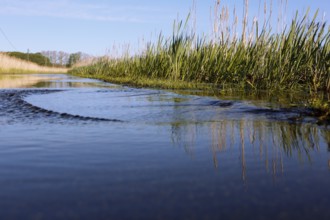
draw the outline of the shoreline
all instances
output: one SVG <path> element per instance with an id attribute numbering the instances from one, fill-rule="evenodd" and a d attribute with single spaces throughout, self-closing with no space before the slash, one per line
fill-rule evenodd
<path id="1" fill-rule="evenodd" d="M 82 74 L 77 72 L 68 71 L 69 75 L 86 78 L 96 79 L 111 83 L 118 84 L 125 86 L 131 86 L 137 88 L 143 88 L 158 89 L 178 91 L 187 91 L 188 94 L 193 93 L 190 91 L 199 91 L 199 95 L 216 96 L 219 98 L 223 98 L 227 96 L 245 97 L 240 100 L 246 100 L 253 101 L 255 95 L 268 93 L 269 98 L 273 97 L 274 98 L 287 94 L 305 94 L 306 97 L 299 99 L 299 98 L 292 103 L 278 103 L 286 106 L 283 110 L 292 111 L 296 111 L 301 113 L 298 117 L 294 117 L 288 120 L 296 123 L 303 122 L 305 118 L 311 117 L 316 119 L 314 124 L 323 125 L 330 125 L 330 108 L 327 104 L 327 101 L 321 101 L 321 98 L 314 97 L 306 91 L 290 90 L 273 91 L 261 90 L 243 90 L 238 87 L 230 86 L 225 84 L 220 88 L 213 84 L 205 84 L 192 82 L 174 81 L 163 79 L 152 79 L 140 78 L 140 79 L 125 77 L 116 77 L 106 76 L 101 74 L 91 75 Z M 270 108 L 271 111 L 275 110 L 276 111 L 281 109 L 276 109 Z M 307 100 L 302 100 L 307 98 Z"/>

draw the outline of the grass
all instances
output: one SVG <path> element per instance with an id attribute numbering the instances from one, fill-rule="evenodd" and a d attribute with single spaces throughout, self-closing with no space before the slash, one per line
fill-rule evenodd
<path id="1" fill-rule="evenodd" d="M 6 55 L 7 54 L 0 53 L 0 74 L 3 73 L 63 73 L 67 72 L 67 68 L 56 68 L 40 66 L 34 63 L 26 61 Z"/>
<path id="2" fill-rule="evenodd" d="M 256 19 L 248 28 L 245 14 L 242 23 L 244 32 L 239 36 L 231 30 L 237 30 L 237 17 L 230 29 L 228 22 L 228 10 L 223 10 L 221 15 L 212 39 L 196 36 L 195 32 L 188 28 L 189 16 L 185 22 L 175 22 L 172 36 L 167 39 L 160 34 L 157 43 L 150 43 L 143 53 L 132 56 L 126 55 L 120 58 L 112 59 L 102 59 L 92 65 L 70 69 L 71 74 L 100 79 L 112 82 L 128 84 L 136 86 L 142 86 L 166 88 L 202 88 L 206 89 L 213 88 L 223 89 L 230 88 L 244 91 L 255 90 L 263 90 L 288 92 L 293 91 L 303 91 L 311 94 L 330 93 L 330 28 L 326 23 L 318 20 L 318 11 L 311 18 L 308 10 L 301 18 L 297 12 L 290 25 L 283 28 L 282 32 L 274 33 L 267 20 L 260 26 Z M 329 99 L 324 95 L 325 99 L 309 100 L 310 107 L 320 110 L 327 118 L 330 114 Z"/>
<path id="3" fill-rule="evenodd" d="M 31 53 L 13 52 L 7 52 L 6 54 L 12 57 L 14 57 L 23 60 L 38 64 L 40 66 L 46 66 L 50 67 L 53 66 L 53 65 L 48 57 L 43 56 L 41 53 Z"/>

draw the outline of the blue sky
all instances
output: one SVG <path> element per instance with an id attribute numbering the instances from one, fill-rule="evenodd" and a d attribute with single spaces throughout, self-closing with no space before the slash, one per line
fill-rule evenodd
<path id="1" fill-rule="evenodd" d="M 44 50 L 61 50 L 70 53 L 80 51 L 94 55 L 103 55 L 109 53 L 113 50 L 113 45 L 124 45 L 129 44 L 136 49 L 143 41 L 152 40 L 161 30 L 167 37 L 172 31 L 173 22 L 178 16 L 183 19 L 187 15 L 192 5 L 192 0 L 86 0 L 0 0 L 0 47 L 0 51 L 25 51 L 38 52 Z M 286 16 L 289 21 L 296 10 L 303 12 L 310 6 L 313 12 L 319 7 L 321 15 L 325 14 L 325 20 L 329 21 L 330 5 L 330 0 L 288 0 Z M 196 0 L 197 29 L 199 33 L 209 34 L 212 28 L 210 11 L 216 0 Z M 249 15 L 252 19 L 263 11 L 264 0 L 249 0 Z M 242 15 L 243 0 L 222 0 L 220 5 L 227 6 L 231 12 L 236 5 L 237 15 Z M 274 21 L 278 13 L 278 4 L 282 0 L 273 0 L 273 7 Z M 266 0 L 269 8 L 270 0 Z M 262 5 L 259 10 L 259 1 Z"/>

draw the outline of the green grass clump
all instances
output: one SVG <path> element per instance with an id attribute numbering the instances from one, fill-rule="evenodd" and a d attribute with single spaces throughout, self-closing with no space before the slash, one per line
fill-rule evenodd
<path id="1" fill-rule="evenodd" d="M 257 25 L 255 39 L 247 42 L 240 38 L 229 41 L 208 41 L 204 38 L 195 39 L 183 26 L 181 21 L 176 27 L 172 37 L 164 41 L 163 35 L 159 37 L 158 43 L 149 46 L 143 54 L 131 57 L 127 56 L 117 59 L 102 60 L 91 66 L 73 69 L 70 73 L 83 75 L 116 78 L 130 78 L 134 81 L 141 78 L 167 80 L 174 82 L 210 83 L 219 86 L 226 84 L 235 84 L 238 88 L 261 89 L 288 89 L 307 88 L 312 91 L 330 91 L 330 30 L 326 23 L 316 22 L 317 13 L 312 20 L 308 22 L 308 13 L 301 20 L 297 19 L 298 15 L 292 22 L 290 27 L 281 34 L 271 34 L 271 30 L 262 30 L 259 34 Z"/>
<path id="2" fill-rule="evenodd" d="M 258 22 L 254 22 L 251 29 L 255 30 L 251 38 L 246 39 L 245 34 L 241 37 L 223 37 L 230 36 L 222 31 L 219 38 L 209 40 L 205 37 L 199 37 L 187 29 L 182 21 L 174 25 L 173 36 L 166 40 L 161 34 L 157 43 L 149 45 L 143 53 L 135 56 L 127 56 L 117 59 L 104 59 L 90 66 L 72 69 L 70 73 L 82 76 L 102 79 L 113 82 L 121 82 L 138 86 L 145 86 L 173 88 L 184 86 L 214 88 L 222 88 L 230 86 L 240 90 L 270 90 L 275 91 L 280 90 L 285 91 L 300 90 L 312 93 L 321 92 L 330 93 L 330 29 L 326 22 L 317 22 L 318 12 L 310 20 L 308 11 L 302 18 L 298 19 L 298 13 L 289 25 L 280 33 L 273 33 L 270 27 L 264 24 L 260 30 Z"/>

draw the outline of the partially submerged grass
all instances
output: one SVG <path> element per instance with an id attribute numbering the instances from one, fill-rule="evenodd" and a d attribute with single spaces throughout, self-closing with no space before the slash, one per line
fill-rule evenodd
<path id="1" fill-rule="evenodd" d="M 63 73 L 67 72 L 67 68 L 56 68 L 40 66 L 34 63 L 15 58 L 2 53 L 0 53 L 0 74 L 3 73 Z"/>
<path id="2" fill-rule="evenodd" d="M 229 87 L 243 91 L 254 90 L 287 91 L 303 91 L 311 94 L 320 92 L 325 93 L 330 93 L 330 27 L 324 22 L 318 21 L 318 11 L 310 20 L 308 11 L 300 20 L 297 12 L 289 27 L 288 25 L 281 33 L 273 33 L 271 28 L 265 23 L 260 29 L 258 21 L 252 23 L 250 37 L 246 36 L 244 31 L 241 38 L 226 32 L 228 28 L 222 28 L 211 41 L 205 37 L 198 37 L 194 32 L 187 29 L 186 23 L 181 22 L 175 23 L 172 37 L 166 40 L 161 34 L 157 43 L 149 44 L 146 50 L 141 54 L 114 59 L 102 59 L 96 63 L 89 66 L 71 69 L 71 74 L 100 79 L 112 82 L 128 84 L 136 86 L 142 86 L 168 88 L 202 88 L 206 89 L 213 88 L 225 89 Z M 323 112 L 328 116 L 330 111 L 329 99 L 310 101 L 310 106 Z M 242 22 L 245 29 L 246 22 Z"/>

